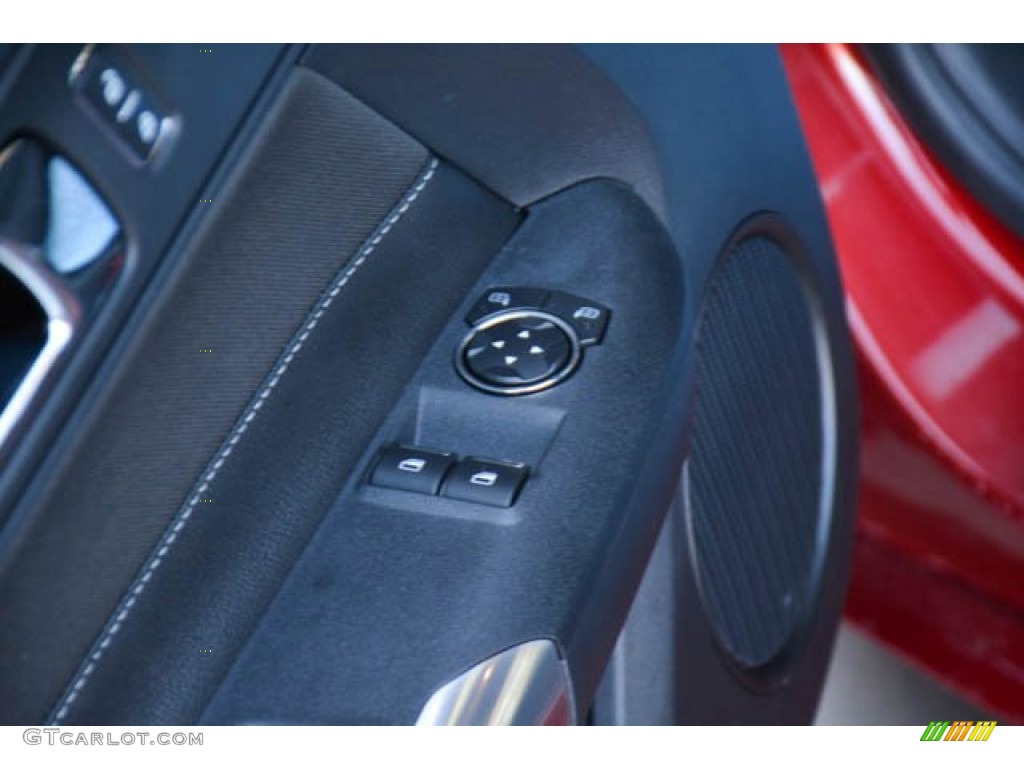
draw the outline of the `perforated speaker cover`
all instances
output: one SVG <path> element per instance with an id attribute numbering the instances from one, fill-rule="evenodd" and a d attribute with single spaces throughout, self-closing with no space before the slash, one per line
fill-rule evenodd
<path id="1" fill-rule="evenodd" d="M 712 277 L 698 332 L 698 385 L 692 448 L 685 477 L 693 560 L 706 613 L 724 650 L 744 669 L 766 665 L 784 653 L 814 603 L 820 556 L 831 510 L 832 465 L 835 461 L 832 396 L 827 354 L 815 302 L 799 272 L 798 264 L 774 238 L 755 232 L 736 241 Z"/>

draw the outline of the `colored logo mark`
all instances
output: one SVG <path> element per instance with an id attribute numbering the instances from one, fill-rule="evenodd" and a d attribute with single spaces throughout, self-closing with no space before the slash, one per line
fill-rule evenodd
<path id="1" fill-rule="evenodd" d="M 953 721 L 931 721 L 926 728 L 920 739 L 922 741 L 987 741 L 997 723 L 996 721 Z"/>

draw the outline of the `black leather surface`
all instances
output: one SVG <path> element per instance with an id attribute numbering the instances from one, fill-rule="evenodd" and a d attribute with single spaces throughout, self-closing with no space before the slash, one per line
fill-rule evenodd
<path id="1" fill-rule="evenodd" d="M 194 722 L 338 491 L 449 313 L 519 220 L 512 210 L 443 165 L 390 214 L 401 216 L 348 281 L 325 312 L 213 480 L 168 554 L 67 715 L 67 723 L 177 723 Z M 286 668 L 313 652 L 306 643 L 279 661 Z M 275 367 L 264 384 L 277 375 Z"/>
<path id="2" fill-rule="evenodd" d="M 656 155 L 645 126 L 630 103 L 601 70 L 567 45 L 314 45 L 302 62 L 337 82 L 410 133 L 439 156 L 447 159 L 517 206 L 525 206 L 587 179 L 613 178 L 629 185 L 661 216 L 665 214 L 661 176 Z"/>
<path id="3" fill-rule="evenodd" d="M 682 335 L 683 283 L 679 258 L 653 212 L 624 186 L 604 181 L 579 185 L 530 208 L 521 226 L 445 326 L 388 421 L 367 445 L 361 462 L 244 649 L 201 721 L 212 724 L 251 722 L 344 724 L 413 723 L 431 694 L 468 667 L 516 643 L 540 637 L 553 637 L 566 654 L 578 701 L 590 701 L 671 498 L 682 457 L 689 390 L 687 346 Z M 468 329 L 462 318 L 481 292 L 493 285 L 529 285 L 577 293 L 611 308 L 612 316 L 602 345 L 588 348 L 578 371 L 568 380 L 544 392 L 516 398 L 500 398 L 471 389 L 456 373 L 452 354 Z M 395 441 L 493 459 L 529 463 L 532 471 L 513 507 L 505 509 L 369 486 L 361 482 L 379 445 Z"/>
<path id="4" fill-rule="evenodd" d="M 61 465 L 47 476 L 46 492 L 33 507 L 20 510 L 0 572 L 0 722 L 37 722 L 45 716 L 172 517 L 194 490 L 197 476 L 213 455 L 332 276 L 350 258 L 424 169 L 426 150 L 319 75 L 300 70 L 226 189 L 219 196 L 193 249 L 185 254 L 155 304 L 141 307 L 139 324 L 127 327 L 132 341 L 115 362 L 115 372 L 97 382 L 106 396 L 64 451 Z M 151 659 L 144 644 L 133 649 L 143 662 Z"/>

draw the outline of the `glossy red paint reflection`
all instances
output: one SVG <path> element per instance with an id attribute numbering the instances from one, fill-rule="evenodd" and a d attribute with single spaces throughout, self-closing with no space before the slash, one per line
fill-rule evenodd
<path id="1" fill-rule="evenodd" d="M 848 613 L 884 639 L 922 661 L 925 648 L 944 648 L 949 665 L 989 647 L 993 672 L 980 689 L 928 665 L 982 703 L 1024 719 L 1024 589 L 1020 588 L 1024 567 L 1024 246 L 983 210 L 943 170 L 914 137 L 852 48 L 843 46 L 783 46 L 782 53 L 824 197 L 845 284 L 849 317 L 861 364 L 862 454 L 858 551 Z M 885 588 L 880 569 L 866 566 L 889 550 L 921 570 L 921 584 L 953 584 L 974 593 L 992 609 L 964 617 L 963 638 L 936 643 L 933 634 L 951 618 L 929 615 L 936 607 L 913 593 Z M 1004 635 L 1010 626 L 1018 628 L 1013 642 Z M 948 604 L 951 612 L 966 604 L 963 599 Z M 872 556 L 862 554 L 871 541 Z"/>

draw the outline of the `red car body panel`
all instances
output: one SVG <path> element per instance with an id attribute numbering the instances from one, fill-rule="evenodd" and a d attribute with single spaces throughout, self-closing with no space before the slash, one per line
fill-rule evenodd
<path id="1" fill-rule="evenodd" d="M 1024 244 L 1007 231 L 951 178 L 908 128 L 854 48 L 844 45 L 788 45 L 781 50 L 819 180 L 845 282 L 848 313 L 858 352 L 862 439 L 858 539 L 847 607 L 848 618 L 984 707 L 1015 720 L 1024 721 L 1024 289 Z"/>

